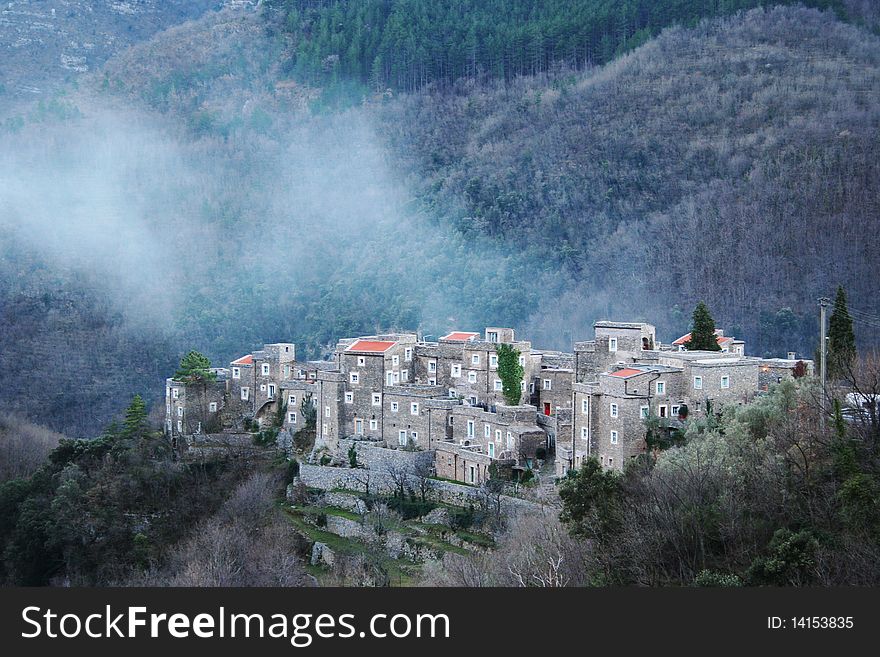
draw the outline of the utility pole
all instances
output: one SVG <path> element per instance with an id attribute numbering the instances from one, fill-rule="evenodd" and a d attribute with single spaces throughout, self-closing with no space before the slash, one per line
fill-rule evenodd
<path id="1" fill-rule="evenodd" d="M 830 299 L 823 297 L 818 300 L 820 309 L 820 357 L 821 379 L 822 394 L 821 409 L 821 426 L 824 433 L 826 418 L 827 380 L 827 350 L 826 327 L 826 317 L 827 309 L 830 304 Z"/>

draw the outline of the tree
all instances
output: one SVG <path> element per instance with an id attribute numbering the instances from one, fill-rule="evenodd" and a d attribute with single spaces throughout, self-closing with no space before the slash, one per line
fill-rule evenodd
<path id="1" fill-rule="evenodd" d="M 145 402 L 141 396 L 137 393 L 134 397 L 125 412 L 121 436 L 126 439 L 137 439 L 146 437 L 149 432 L 149 427 Z"/>
<path id="2" fill-rule="evenodd" d="M 496 351 L 498 355 L 498 366 L 497 371 L 502 383 L 502 393 L 507 405 L 519 405 L 522 392 L 521 386 L 524 374 L 524 367 L 519 363 L 520 351 L 509 344 L 502 343 L 496 346 Z"/>
<path id="3" fill-rule="evenodd" d="M 693 313 L 691 336 L 690 340 L 686 345 L 688 350 L 720 351 L 720 349 L 715 332 L 715 323 L 705 303 L 701 301 L 696 307 Z"/>
<path id="4" fill-rule="evenodd" d="M 834 378 L 842 378 L 850 369 L 856 354 L 852 319 L 848 311 L 845 292 L 842 286 L 838 286 L 832 313 L 829 320 L 828 343 L 828 374 Z"/>
<path id="5" fill-rule="evenodd" d="M 205 383 L 216 380 L 216 373 L 212 372 L 210 360 L 205 356 L 199 352 L 193 350 L 181 359 L 179 367 L 174 376 L 175 380 L 188 383 Z"/>

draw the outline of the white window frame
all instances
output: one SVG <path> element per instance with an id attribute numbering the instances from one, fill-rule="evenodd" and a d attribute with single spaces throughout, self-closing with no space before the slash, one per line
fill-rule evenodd
<path id="1" fill-rule="evenodd" d="M 262 376 L 270 376 L 271 374 L 271 368 L 269 363 L 263 363 L 261 366 L 261 372 Z"/>
<path id="2" fill-rule="evenodd" d="M 274 384 L 269 384 L 268 387 L 268 398 L 273 399 L 274 399 L 276 392 L 276 385 Z"/>
<path id="3" fill-rule="evenodd" d="M 171 395 L 172 399 L 179 399 L 179 388 L 175 387 L 171 389 Z"/>
<path id="4" fill-rule="evenodd" d="M 548 390 L 548 391 L 552 390 L 552 379 L 543 379 L 542 389 L 544 390 Z"/>
<path id="5" fill-rule="evenodd" d="M 400 360 L 399 355 L 393 355 L 392 358 L 392 366 L 399 366 L 399 364 Z"/>
<path id="6" fill-rule="evenodd" d="M 589 400 L 587 399 L 582 399 L 582 414 L 588 414 L 589 412 Z"/>
<path id="7" fill-rule="evenodd" d="M 614 403 L 610 403 L 609 411 L 610 413 L 610 417 L 615 418 L 619 417 L 619 408 L 618 404 Z"/>
<path id="8" fill-rule="evenodd" d="M 680 407 L 679 405 L 674 405 L 672 406 L 671 407 L 671 416 L 675 417 L 679 415 Z"/>
<path id="9" fill-rule="evenodd" d="M 696 390 L 703 390 L 703 377 L 699 375 L 695 375 L 693 378 L 693 388 Z"/>
<path id="10" fill-rule="evenodd" d="M 495 433 L 495 442 L 499 444 L 502 442 L 502 430 L 496 428 Z"/>
<path id="11" fill-rule="evenodd" d="M 330 418 L 331 416 L 331 407 L 329 406 L 325 406 L 325 418 Z"/>
<path id="12" fill-rule="evenodd" d="M 409 377 L 408 376 L 409 371 L 405 369 L 400 371 L 400 376 L 401 382 L 408 382 Z"/>
<path id="13" fill-rule="evenodd" d="M 476 475 L 477 465 L 468 465 L 468 476 L 470 484 L 476 484 Z"/>
<path id="14" fill-rule="evenodd" d="M 394 372 L 390 370 L 386 372 L 386 380 L 385 382 L 386 386 L 393 386 L 394 382 Z"/>
<path id="15" fill-rule="evenodd" d="M 241 377 L 241 369 L 238 367 L 233 367 L 232 370 L 232 378 L 235 379 L 240 379 Z"/>
<path id="16" fill-rule="evenodd" d="M 650 414 L 650 407 L 648 406 L 641 406 L 640 409 L 640 419 L 645 419 L 649 418 Z"/>
<path id="17" fill-rule="evenodd" d="M 398 412 L 399 408 L 399 403 L 395 401 L 390 403 L 390 408 L 391 412 Z"/>
<path id="18" fill-rule="evenodd" d="M 418 438 L 419 436 L 418 431 L 412 431 L 411 434 L 411 438 L 414 444 L 418 444 Z"/>
<path id="19" fill-rule="evenodd" d="M 295 411 L 292 411 L 288 413 L 288 417 L 289 423 L 294 424 L 296 424 L 297 420 L 297 415 Z"/>
<path id="20" fill-rule="evenodd" d="M 418 416 L 419 414 L 419 404 L 414 402 L 410 404 L 410 414 L 414 416 Z"/>
<path id="21" fill-rule="evenodd" d="M 490 458 L 495 458 L 495 445 L 493 442 L 489 442 L 488 444 L 487 442 L 487 453 Z"/>
<path id="22" fill-rule="evenodd" d="M 468 383 L 473 384 L 477 383 L 477 376 L 476 372 L 472 371 L 468 371 Z"/>
<path id="23" fill-rule="evenodd" d="M 475 424 L 474 420 L 469 419 L 467 422 L 467 438 L 471 439 L 475 438 Z"/>
<path id="24" fill-rule="evenodd" d="M 355 418 L 354 422 L 355 432 L 356 435 L 364 435 L 364 426 L 363 419 L 359 418 Z"/>
<path id="25" fill-rule="evenodd" d="M 490 368 L 497 368 L 498 362 L 498 358 L 497 354 L 490 354 L 489 357 L 489 364 Z"/>
<path id="26" fill-rule="evenodd" d="M 480 355 L 478 354 L 472 354 L 471 357 L 471 364 L 474 365 L 480 365 Z"/>
<path id="27" fill-rule="evenodd" d="M 209 412 L 217 412 L 217 402 L 210 402 L 209 405 Z"/>
<path id="28" fill-rule="evenodd" d="M 351 372 L 350 375 L 350 383 L 354 385 L 360 384 L 359 383 L 359 373 L 357 372 Z"/>
<path id="29" fill-rule="evenodd" d="M 665 381 L 655 381 L 655 395 L 665 395 Z"/>
<path id="30" fill-rule="evenodd" d="M 240 396 L 241 400 L 246 401 L 248 401 L 250 396 L 250 388 L 248 387 L 242 387 L 240 390 Z"/>
<path id="31" fill-rule="evenodd" d="M 484 424 L 484 437 L 487 439 L 491 439 L 491 435 L 492 431 L 491 429 L 491 425 L 487 424 Z"/>
<path id="32" fill-rule="evenodd" d="M 407 362 L 412 361 L 412 356 L 413 352 L 412 348 L 406 348 L 404 352 L 404 360 Z"/>
<path id="33" fill-rule="evenodd" d="M 372 400 L 371 405 L 374 406 L 381 406 L 382 404 L 382 398 L 381 393 L 372 393 Z"/>
<path id="34" fill-rule="evenodd" d="M 182 422 L 183 421 L 179 420 L 177 422 L 177 430 L 180 434 L 182 431 Z"/>
<path id="35" fill-rule="evenodd" d="M 437 370 L 437 362 L 434 360 L 430 360 L 432 361 L 428 361 L 428 372 L 431 373 L 435 373 Z"/>
<path id="36" fill-rule="evenodd" d="M 365 356 L 358 356 L 357 359 L 357 363 L 358 367 L 365 367 L 366 360 Z"/>
<path id="37" fill-rule="evenodd" d="M 487 341 L 493 343 L 498 343 L 499 339 L 499 336 L 497 331 L 491 331 L 487 332 Z"/>
<path id="38" fill-rule="evenodd" d="M 405 446 L 408 444 L 407 437 L 407 430 L 398 430 L 398 442 L 400 446 Z"/>
<path id="39" fill-rule="evenodd" d="M 182 418 L 184 415 L 184 410 L 182 406 L 178 406 L 177 411 L 177 416 Z"/>
<path id="40" fill-rule="evenodd" d="M 611 430 L 610 433 L 610 444 L 615 445 L 617 445 L 619 441 L 619 434 L 617 430 Z"/>
<path id="41" fill-rule="evenodd" d="M 581 427 L 581 439 L 587 440 L 588 436 L 588 429 L 585 425 L 584 427 Z"/>
<path id="42" fill-rule="evenodd" d="M 371 431 L 377 431 L 378 429 L 378 420 L 376 419 L 370 419 L 370 422 L 369 427 Z"/>
<path id="43" fill-rule="evenodd" d="M 503 391 L 503 384 L 501 380 L 499 379 L 495 379 L 493 385 L 494 392 L 495 391 Z"/>
<path id="44" fill-rule="evenodd" d="M 461 364 L 452 364 L 451 367 L 451 374 L 450 374 L 452 378 L 461 378 Z"/>
<path id="45" fill-rule="evenodd" d="M 525 365 L 525 357 L 521 355 L 518 359 L 518 363 L 519 365 L 524 367 Z"/>
<path id="46" fill-rule="evenodd" d="M 288 404 L 296 404 L 296 395 L 292 394 L 290 394 L 288 398 Z"/>
<path id="47" fill-rule="evenodd" d="M 729 375 L 725 375 L 721 377 L 720 386 L 723 389 L 729 389 L 730 387 L 730 379 Z"/>
<path id="48" fill-rule="evenodd" d="M 611 337 L 610 339 L 609 337 L 609 342 L 608 346 L 609 352 L 617 352 L 618 350 L 618 339 L 615 337 Z"/>
<path id="49" fill-rule="evenodd" d="M 513 435 L 510 431 L 506 431 L 506 445 L 508 450 L 512 450 L 514 447 L 514 440 Z"/>
<path id="50" fill-rule="evenodd" d="M 345 403 L 348 404 L 352 404 L 353 402 L 353 392 L 346 392 L 345 395 Z"/>

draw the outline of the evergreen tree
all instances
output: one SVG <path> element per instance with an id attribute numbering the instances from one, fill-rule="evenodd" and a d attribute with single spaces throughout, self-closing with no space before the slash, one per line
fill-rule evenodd
<path id="1" fill-rule="evenodd" d="M 693 313 L 693 324 L 691 332 L 691 340 L 686 344 L 687 350 L 695 350 L 716 351 L 720 350 L 715 333 L 715 323 L 705 303 L 701 301 L 696 307 Z"/>
<path id="2" fill-rule="evenodd" d="M 524 368 L 519 362 L 520 351 L 516 349 L 511 345 L 502 343 L 496 346 L 496 351 L 498 355 L 498 365 L 497 369 L 498 375 L 502 382 L 502 393 L 507 405 L 519 405 L 522 392 L 521 384 L 524 374 Z"/>
<path id="3" fill-rule="evenodd" d="M 828 350 L 827 359 L 829 376 L 833 378 L 841 378 L 847 374 L 856 355 L 855 342 L 852 319 L 848 311 L 845 292 L 842 286 L 838 286 L 832 313 L 829 320 L 828 340 Z"/>
<path id="4" fill-rule="evenodd" d="M 129 439 L 145 437 L 149 431 L 149 427 L 145 402 L 141 396 L 137 393 L 126 410 L 122 430 L 122 437 Z"/>
<path id="5" fill-rule="evenodd" d="M 174 375 L 174 380 L 190 383 L 203 383 L 216 380 L 216 374 L 210 370 L 211 364 L 209 359 L 202 354 L 196 351 L 190 351 L 187 355 L 182 358 L 178 369 Z"/>

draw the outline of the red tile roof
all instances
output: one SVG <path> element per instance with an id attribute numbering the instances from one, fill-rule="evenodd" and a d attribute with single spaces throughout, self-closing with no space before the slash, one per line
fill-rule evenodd
<path id="1" fill-rule="evenodd" d="M 672 344 L 677 346 L 681 345 L 686 344 L 691 341 L 691 333 L 687 333 L 676 340 Z M 719 344 L 727 342 L 732 340 L 732 337 L 722 336 L 718 336 L 717 341 Z"/>
<path id="2" fill-rule="evenodd" d="M 396 344 L 396 342 L 390 341 L 357 340 L 357 341 L 348 347 L 346 351 L 361 352 L 384 352 L 386 351 Z"/>
<path id="3" fill-rule="evenodd" d="M 616 377 L 625 378 L 639 374 L 643 374 L 643 371 L 635 369 L 630 368 L 626 368 L 611 373 L 611 375 Z"/>
<path id="4" fill-rule="evenodd" d="M 455 331 L 457 332 L 452 332 L 445 336 L 439 339 L 445 340 L 460 341 L 469 341 L 479 336 L 479 333 L 467 332 Z"/>
<path id="5" fill-rule="evenodd" d="M 242 357 L 232 362 L 232 365 L 253 365 L 253 356 L 250 354 Z"/>

